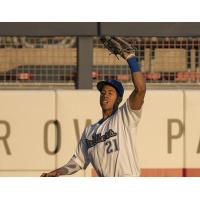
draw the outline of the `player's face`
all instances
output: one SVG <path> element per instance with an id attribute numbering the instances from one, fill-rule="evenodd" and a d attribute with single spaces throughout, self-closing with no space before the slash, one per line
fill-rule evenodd
<path id="1" fill-rule="evenodd" d="M 116 105 L 115 103 L 117 99 L 117 93 L 115 89 L 114 87 L 113 89 L 113 87 L 109 85 L 105 85 L 102 90 L 101 92 L 100 99 L 100 104 L 103 110 L 105 111 L 109 110 L 113 110 L 114 106 Z"/>

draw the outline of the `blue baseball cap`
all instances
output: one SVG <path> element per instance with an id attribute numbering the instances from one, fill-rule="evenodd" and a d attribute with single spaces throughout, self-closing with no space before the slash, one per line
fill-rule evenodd
<path id="1" fill-rule="evenodd" d="M 122 82 L 120 82 L 116 80 L 107 80 L 105 81 L 101 81 L 97 83 L 97 88 L 99 91 L 103 91 L 102 90 L 104 86 L 105 85 L 109 85 L 115 88 L 120 97 L 123 97 L 124 91 L 124 89 L 121 83 Z"/>

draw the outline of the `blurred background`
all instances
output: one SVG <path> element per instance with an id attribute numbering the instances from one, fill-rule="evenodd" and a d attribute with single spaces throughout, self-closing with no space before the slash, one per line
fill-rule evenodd
<path id="1" fill-rule="evenodd" d="M 199 130 L 200 94 L 199 90 L 200 78 L 200 23 L 151 22 L 147 23 L 143 22 L 88 23 L 84 22 L 62 23 L 13 23 L 0 23 L 0 153 L 0 176 L 38 176 L 43 172 L 52 170 L 64 164 L 69 160 L 75 149 L 81 134 L 86 125 L 93 123 L 101 117 L 101 112 L 99 106 L 99 96 L 96 86 L 98 81 L 108 79 L 116 79 L 123 83 L 125 90 L 124 102 L 133 88 L 129 68 L 124 60 L 113 55 L 104 48 L 99 39 L 103 35 L 111 35 L 124 37 L 135 46 L 138 61 L 147 83 L 147 93 L 143 110 L 143 116 L 138 132 L 138 149 L 142 170 L 142 176 L 200 176 L 200 159 Z M 82 171 L 74 176 L 96 176 L 93 169 L 90 165 L 87 170 Z"/>
<path id="2" fill-rule="evenodd" d="M 90 89 L 100 80 L 114 78 L 123 82 L 125 87 L 128 88 L 131 82 L 126 62 L 111 55 L 104 48 L 99 39 L 99 35 L 108 35 L 123 36 L 135 46 L 137 50 L 138 61 L 145 76 L 149 86 L 159 86 L 190 85 L 194 86 L 198 85 L 200 64 L 199 53 L 199 45 L 200 41 L 199 32 L 199 23 L 185 23 L 181 22 L 177 23 L 122 23 L 77 23 L 1 23 L 0 42 L 0 86 L 7 87 L 27 87 L 31 88 L 34 86 L 51 86 L 54 88 L 62 87 L 73 89 L 83 88 Z M 84 75 L 89 75 L 82 81 Z M 85 65 L 83 69 L 78 68 L 83 65 Z"/>

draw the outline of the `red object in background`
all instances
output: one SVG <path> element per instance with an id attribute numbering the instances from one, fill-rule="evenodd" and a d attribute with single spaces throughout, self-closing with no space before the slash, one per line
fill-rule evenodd
<path id="1" fill-rule="evenodd" d="M 96 79 L 94 80 L 98 79 L 97 80 L 101 79 L 102 74 L 101 73 L 97 71 L 93 71 L 92 74 L 92 79 Z"/>
<path id="2" fill-rule="evenodd" d="M 177 74 L 176 81 L 187 81 L 192 80 L 190 81 L 195 81 L 200 79 L 200 72 L 178 72 Z"/>
<path id="3" fill-rule="evenodd" d="M 17 79 L 20 80 L 32 80 L 33 78 L 33 74 L 31 73 L 18 73 L 17 75 Z"/>
<path id="4" fill-rule="evenodd" d="M 117 80 L 122 81 L 129 81 L 130 77 L 129 75 L 123 74 L 119 74 L 121 75 L 117 75 Z"/>
<path id="5" fill-rule="evenodd" d="M 144 77 L 148 80 L 159 80 L 161 78 L 161 74 L 159 73 L 144 73 Z"/>

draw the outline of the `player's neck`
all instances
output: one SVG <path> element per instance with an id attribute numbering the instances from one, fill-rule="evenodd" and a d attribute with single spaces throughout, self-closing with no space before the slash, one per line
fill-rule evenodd
<path id="1" fill-rule="evenodd" d="M 108 118 L 116 112 L 116 110 L 107 111 L 109 110 L 103 111 L 102 109 L 102 116 L 103 114 L 101 121 L 100 119 L 98 123 L 101 124 Z"/>
<path id="2" fill-rule="evenodd" d="M 109 117 L 111 114 L 112 116 L 112 109 L 111 111 L 109 110 L 105 110 L 107 111 L 102 111 L 102 118 L 105 119 Z"/>
<path id="3" fill-rule="evenodd" d="M 105 120 L 106 119 L 115 113 L 117 109 L 112 109 L 110 110 L 102 110 L 102 119 Z"/>

